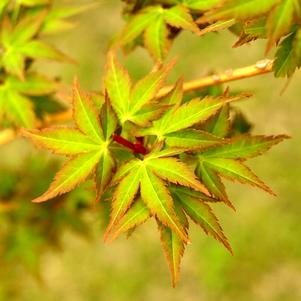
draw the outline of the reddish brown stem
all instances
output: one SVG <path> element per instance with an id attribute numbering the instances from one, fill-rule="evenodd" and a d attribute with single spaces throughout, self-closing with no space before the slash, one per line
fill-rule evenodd
<path id="1" fill-rule="evenodd" d="M 146 149 L 141 142 L 133 143 L 122 137 L 118 135 L 114 134 L 113 136 L 113 140 L 119 144 L 124 146 L 127 148 L 131 149 L 133 152 L 134 153 L 138 153 L 144 155 L 148 154 Z"/>

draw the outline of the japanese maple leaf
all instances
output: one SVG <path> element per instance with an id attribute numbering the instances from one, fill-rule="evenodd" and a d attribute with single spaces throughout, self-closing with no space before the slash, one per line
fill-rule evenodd
<path id="1" fill-rule="evenodd" d="M 143 9 L 137 14 L 132 17 L 124 29 L 119 38 L 118 43 L 124 46 L 132 42 L 143 34 L 144 44 L 154 59 L 158 61 L 163 61 L 170 46 L 169 34 L 170 32 L 168 25 L 175 28 L 189 30 L 198 34 L 199 33 L 199 29 L 195 23 L 188 9 L 183 5 L 179 4 L 168 8 L 164 8 L 159 5 L 149 6 Z"/>
<path id="2" fill-rule="evenodd" d="M 113 194 L 112 205 L 111 220 L 107 230 L 107 236 L 111 229 L 121 218 L 132 204 L 140 188 L 141 198 L 154 216 L 164 224 L 173 229 L 184 241 L 189 241 L 181 224 L 178 220 L 174 208 L 173 201 L 167 186 L 169 182 L 189 187 L 204 193 L 208 193 L 206 188 L 197 180 L 193 171 L 181 161 L 171 156 L 179 153 L 179 150 L 167 149 L 159 152 L 153 152 L 145 156 L 142 160 L 138 159 L 131 160 L 125 164 L 121 166 L 115 175 L 112 181 L 112 185 L 119 183 Z"/>
<path id="3" fill-rule="evenodd" d="M 41 12 L 38 16 L 25 16 L 20 22 L 15 25 L 14 26 L 8 18 L 4 19 L 1 27 L 0 42 L 3 48 L 3 52 L 1 62 L 7 72 L 17 76 L 22 79 L 24 79 L 25 62 L 29 58 L 43 58 L 68 62 L 74 62 L 70 58 L 52 46 L 44 42 L 37 37 L 40 28 L 45 17 L 45 12 Z"/>
<path id="4" fill-rule="evenodd" d="M 211 118 L 203 125 L 203 129 L 214 136 L 218 136 L 223 139 L 224 143 L 213 145 L 197 153 L 196 159 L 197 163 L 196 172 L 209 191 L 217 198 L 223 201 L 230 206 L 234 208 L 227 195 L 225 187 L 220 177 L 222 177 L 245 184 L 248 184 L 260 188 L 273 195 L 273 191 L 243 162 L 246 160 L 260 155 L 267 151 L 273 146 L 288 138 L 286 135 L 268 136 L 259 135 L 253 136 L 246 134 L 236 136 L 231 138 L 230 132 L 231 126 L 229 105 L 225 105 L 218 111 L 216 115 Z"/>
<path id="5" fill-rule="evenodd" d="M 109 97 L 112 106 L 121 124 L 125 125 L 126 122 L 130 122 L 139 126 L 143 127 L 151 125 L 151 121 L 159 118 L 168 107 L 168 106 L 160 104 L 156 98 L 157 93 L 163 85 L 174 63 L 173 61 L 165 67 L 153 71 L 138 81 L 133 85 L 127 70 L 118 62 L 115 51 L 112 51 L 108 54 L 105 78 L 105 89 Z"/>
<path id="6" fill-rule="evenodd" d="M 53 182 L 47 191 L 41 196 L 35 199 L 34 202 L 43 202 L 56 196 L 70 191 L 86 179 L 90 174 L 94 173 L 97 186 L 98 194 L 102 193 L 104 189 L 110 181 L 115 164 L 110 148 L 112 140 L 111 137 L 116 128 L 117 124 L 116 118 L 108 103 L 104 104 L 101 112 L 101 120 L 97 111 L 96 106 L 89 95 L 82 93 L 76 83 L 74 87 L 73 104 L 73 118 L 75 122 L 75 127 L 60 127 L 41 130 L 31 130 L 23 131 L 24 135 L 31 139 L 34 144 L 40 147 L 46 148 L 56 154 L 64 155 L 70 157 L 57 174 Z M 100 121 L 106 121 L 104 127 Z"/>
<path id="7" fill-rule="evenodd" d="M 32 128 L 36 122 L 36 118 L 34 112 L 33 105 L 30 99 L 31 96 L 40 96 L 55 92 L 57 88 L 57 83 L 46 78 L 40 75 L 34 74 L 28 74 L 26 81 L 21 81 L 18 77 L 12 76 L 7 76 L 3 83 L 0 84 L 0 121 L 8 121 L 17 126 L 21 127 Z"/>

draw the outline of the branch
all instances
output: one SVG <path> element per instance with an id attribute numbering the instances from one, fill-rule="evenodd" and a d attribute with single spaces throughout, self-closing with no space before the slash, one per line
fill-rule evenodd
<path id="1" fill-rule="evenodd" d="M 204 88 L 228 82 L 251 77 L 268 73 L 272 72 L 273 61 L 268 59 L 263 60 L 259 61 L 255 64 L 241 68 L 235 69 L 234 70 L 230 69 L 222 73 L 208 76 L 195 80 L 185 82 L 183 88 L 185 92 L 189 92 L 203 89 Z M 51 124 L 56 123 L 67 121 L 72 119 L 72 109 L 64 112 L 48 116 L 44 121 L 37 124 L 37 128 L 42 128 L 46 126 Z M 6 129 L 1 131 L 0 132 L 0 145 L 6 144 L 12 141 L 17 136 L 17 132 L 16 132 L 11 129 Z M 157 95 L 158 98 L 165 96 L 172 90 L 174 86 L 170 85 L 162 88 Z"/>
<path id="2" fill-rule="evenodd" d="M 189 92 L 203 89 L 204 88 L 228 82 L 237 80 L 256 76 L 272 72 L 273 61 L 268 59 L 260 60 L 256 64 L 232 70 L 232 68 L 222 73 L 208 76 L 195 80 L 185 82 L 183 88 L 185 92 Z M 162 97 L 168 94 L 173 88 L 172 84 L 171 86 L 167 86 L 162 88 L 157 95 L 158 98 Z"/>

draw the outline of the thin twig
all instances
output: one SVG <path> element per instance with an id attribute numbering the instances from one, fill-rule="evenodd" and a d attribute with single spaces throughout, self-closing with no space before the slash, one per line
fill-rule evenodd
<path id="1" fill-rule="evenodd" d="M 256 76 L 272 72 L 273 61 L 268 59 L 259 61 L 255 64 L 241 68 L 235 69 L 229 69 L 222 73 L 208 76 L 195 80 L 185 82 L 183 88 L 185 92 L 189 92 L 203 89 L 204 88 L 212 86 L 219 84 L 237 80 Z M 162 88 L 158 93 L 157 97 L 162 97 L 168 94 L 173 88 L 172 84 L 171 86 L 167 86 Z"/>
<path id="2" fill-rule="evenodd" d="M 184 92 L 188 92 L 200 90 L 204 88 L 224 83 L 241 79 L 248 78 L 272 72 L 273 62 L 272 60 L 264 59 L 266 60 L 259 61 L 255 64 L 241 68 L 235 69 L 230 69 L 222 73 L 208 76 L 195 80 L 185 82 L 183 88 Z M 44 121 L 37 124 L 37 128 L 42 128 L 46 126 L 51 124 L 56 123 L 67 121 L 72 119 L 72 112 L 73 111 L 69 110 L 64 112 L 48 116 Z M 0 145 L 6 144 L 10 142 L 15 139 L 18 134 L 17 132 L 10 129 L 6 129 L 1 131 L 0 132 Z M 159 98 L 166 96 L 175 86 L 171 85 L 163 87 L 158 93 L 157 96 Z"/>

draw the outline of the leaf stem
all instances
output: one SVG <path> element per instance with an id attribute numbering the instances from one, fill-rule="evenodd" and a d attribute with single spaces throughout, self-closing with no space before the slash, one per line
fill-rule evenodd
<path id="1" fill-rule="evenodd" d="M 147 149 L 145 148 L 140 140 L 137 140 L 137 143 L 133 143 L 122 137 L 118 135 L 114 134 L 112 138 L 113 138 L 113 140 L 119 144 L 124 146 L 127 148 L 131 149 L 135 154 L 139 154 L 146 155 L 147 153 Z"/>

